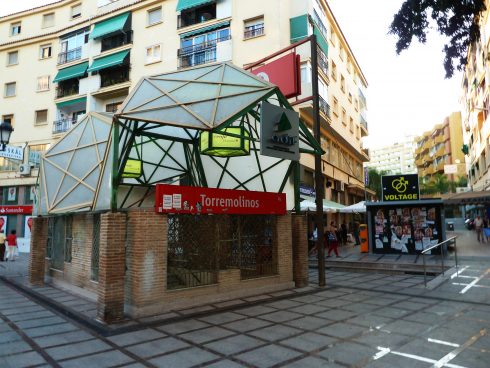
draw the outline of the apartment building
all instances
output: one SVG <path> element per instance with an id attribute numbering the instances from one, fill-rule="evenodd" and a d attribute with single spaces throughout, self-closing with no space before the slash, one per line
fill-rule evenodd
<path id="1" fill-rule="evenodd" d="M 413 136 L 405 136 L 401 141 L 387 146 L 370 149 L 370 161 L 364 166 L 375 169 L 379 172 L 383 171 L 389 174 L 413 174 L 417 173 L 417 168 L 415 164 L 415 144 Z"/>
<path id="2" fill-rule="evenodd" d="M 452 165 L 454 172 L 447 175 L 450 181 L 455 181 L 462 176 L 466 176 L 465 158 L 461 148 L 463 144 L 463 136 L 461 128 L 461 112 L 454 112 L 444 119 L 443 123 L 434 126 L 434 128 L 415 138 L 416 147 L 415 152 L 415 162 L 419 176 L 424 183 L 428 183 L 436 173 L 445 174 L 445 165 Z"/>
<path id="3" fill-rule="evenodd" d="M 145 76 L 207 63 L 230 61 L 239 66 L 247 65 L 314 33 L 318 36 L 319 86 L 321 100 L 322 146 L 326 152 L 323 158 L 323 171 L 327 188 L 326 199 L 348 205 L 364 198 L 362 166 L 368 159 L 367 151 L 363 150 L 361 138 L 368 135 L 366 94 L 367 82 L 339 26 L 326 2 L 322 0 L 297 1 L 293 0 L 244 1 L 236 0 L 61 0 L 52 4 L 5 16 L 0 18 L 0 67 L 0 81 L 3 91 L 0 101 L 0 113 L 2 120 L 10 121 L 14 128 L 8 150 L 0 153 L 0 171 L 1 201 L 2 205 L 31 204 L 38 173 L 39 157 L 55 141 L 74 125 L 88 111 L 114 113 L 140 78 Z M 311 93 L 311 70 L 310 53 L 306 46 L 300 49 L 303 97 Z M 302 155 L 302 186 L 313 186 L 313 158 Z M 312 127 L 312 101 L 296 105 L 304 121 Z M 17 228 L 19 233 L 24 234 L 25 220 L 22 216 L 13 216 L 7 220 L 8 229 Z"/>

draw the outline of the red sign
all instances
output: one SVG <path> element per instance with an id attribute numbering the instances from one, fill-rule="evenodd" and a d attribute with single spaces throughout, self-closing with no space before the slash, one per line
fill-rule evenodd
<path id="1" fill-rule="evenodd" d="M 15 215 L 19 214 L 28 215 L 32 214 L 33 207 L 31 206 L 26 206 L 18 205 L 20 206 L 12 205 L 10 206 L 0 206 L 0 216 L 5 215 Z"/>
<path id="2" fill-rule="evenodd" d="M 286 195 L 283 193 L 274 193 L 236 190 L 194 187 L 161 184 L 157 184 L 156 189 L 155 211 L 161 213 L 204 214 L 271 214 L 282 215 L 286 214 Z"/>
<path id="3" fill-rule="evenodd" d="M 300 60 L 300 56 L 295 53 L 290 53 L 265 65 L 250 71 L 254 74 L 273 84 L 277 85 L 285 97 L 289 98 L 297 96 L 301 94 Z"/>

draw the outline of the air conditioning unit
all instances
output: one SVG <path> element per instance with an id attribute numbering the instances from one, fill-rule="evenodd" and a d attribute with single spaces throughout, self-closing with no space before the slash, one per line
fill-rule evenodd
<path id="1" fill-rule="evenodd" d="M 344 187 L 345 183 L 340 181 L 338 181 L 336 180 L 334 185 L 334 189 L 337 191 L 344 191 L 345 188 Z"/>
<path id="2" fill-rule="evenodd" d="M 30 175 L 31 171 L 31 167 L 30 164 L 21 164 L 19 168 L 19 169 L 18 173 L 23 176 L 27 176 Z"/>

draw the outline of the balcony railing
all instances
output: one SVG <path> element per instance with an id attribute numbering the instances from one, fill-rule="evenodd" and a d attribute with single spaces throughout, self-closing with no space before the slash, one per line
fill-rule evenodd
<path id="1" fill-rule="evenodd" d="M 63 85 L 59 85 L 56 89 L 56 98 L 61 98 L 78 94 L 79 92 L 79 85 L 80 84 L 76 83 L 74 84 L 70 84 L 65 86 Z"/>
<path id="2" fill-rule="evenodd" d="M 248 39 L 253 38 L 264 35 L 264 23 L 256 25 L 245 27 L 244 34 L 244 39 Z"/>
<path id="3" fill-rule="evenodd" d="M 328 60 L 324 52 L 318 47 L 317 46 L 318 64 L 319 67 L 328 78 L 328 69 L 329 71 L 328 64 Z"/>
<path id="4" fill-rule="evenodd" d="M 320 96 L 319 97 L 319 107 L 321 112 L 323 112 L 330 120 L 331 116 L 330 111 L 330 107 L 328 103 Z"/>
<path id="5" fill-rule="evenodd" d="M 116 35 L 102 39 L 101 44 L 101 52 L 103 52 L 109 50 L 129 44 L 133 43 L 133 32 L 132 30 L 124 33 L 120 33 Z"/>
<path id="6" fill-rule="evenodd" d="M 53 122 L 53 131 L 52 129 L 53 134 L 57 134 L 62 133 L 68 131 L 76 122 L 77 124 L 77 120 L 76 118 L 73 118 L 69 119 L 64 119 L 58 120 Z"/>
<path id="7" fill-rule="evenodd" d="M 361 122 L 360 120 L 361 127 L 363 127 L 365 131 L 368 131 L 368 125 L 366 120 L 361 116 Z"/>
<path id="8" fill-rule="evenodd" d="M 78 47 L 78 48 L 73 49 L 66 52 L 59 53 L 58 56 L 58 64 L 64 64 L 73 61 L 81 59 L 82 53 L 82 47 Z"/>
<path id="9" fill-rule="evenodd" d="M 130 80 L 129 77 L 130 70 L 128 66 L 124 68 L 119 68 L 109 71 L 105 71 L 100 73 L 101 81 L 101 88 L 110 86 L 126 82 Z"/>
<path id="10" fill-rule="evenodd" d="M 186 10 L 188 11 L 183 11 L 181 15 L 178 15 L 177 24 L 178 29 L 205 22 L 211 20 L 216 19 L 216 3 L 212 3 L 212 4 L 194 9 Z"/>
<path id="11" fill-rule="evenodd" d="M 215 62 L 217 57 L 216 51 L 217 43 L 232 39 L 229 35 L 226 37 L 222 38 L 179 49 L 178 52 L 179 64 L 179 68 L 184 68 L 197 65 L 213 62 Z"/>

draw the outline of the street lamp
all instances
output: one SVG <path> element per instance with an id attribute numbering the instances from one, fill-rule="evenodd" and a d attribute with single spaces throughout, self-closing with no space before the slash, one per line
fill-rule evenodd
<path id="1" fill-rule="evenodd" d="M 5 151 L 6 147 L 6 146 L 9 142 L 11 134 L 13 130 L 12 126 L 11 126 L 10 122 L 6 121 L 3 121 L 0 125 L 0 151 Z"/>

